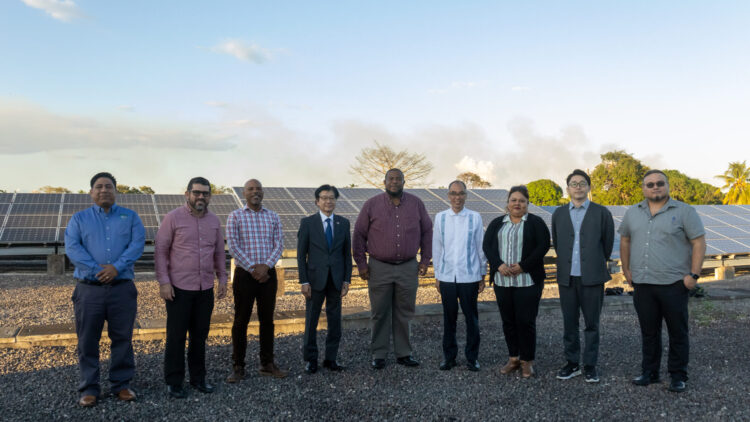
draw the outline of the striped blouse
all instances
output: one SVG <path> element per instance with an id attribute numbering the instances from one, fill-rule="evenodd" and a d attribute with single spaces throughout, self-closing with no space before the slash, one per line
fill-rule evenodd
<path id="1" fill-rule="evenodd" d="M 498 233 L 498 248 L 500 257 L 504 263 L 509 266 L 514 263 L 518 263 L 521 259 L 523 244 L 523 230 L 528 214 L 525 214 L 519 223 L 512 223 L 508 214 L 503 219 L 503 224 Z M 496 272 L 494 284 L 500 287 L 528 287 L 533 285 L 534 283 L 529 273 L 523 271 L 521 274 L 512 276 L 503 276 L 500 272 Z"/>

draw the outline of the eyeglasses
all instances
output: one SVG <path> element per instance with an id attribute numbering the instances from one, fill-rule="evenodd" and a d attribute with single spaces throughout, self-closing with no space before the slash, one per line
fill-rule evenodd
<path id="1" fill-rule="evenodd" d="M 448 195 L 453 197 L 466 196 L 467 193 L 464 191 L 460 191 L 462 192 L 448 192 Z"/>
<path id="2" fill-rule="evenodd" d="M 653 182 L 645 183 L 644 185 L 649 189 L 651 189 L 655 187 L 662 187 L 666 185 L 666 182 L 664 181 L 659 181 L 657 182 Z"/>
<path id="3" fill-rule="evenodd" d="M 324 201 L 336 201 L 336 200 L 335 196 L 319 196 L 319 200 Z"/>
<path id="4" fill-rule="evenodd" d="M 190 193 L 197 197 L 202 197 L 200 196 L 207 197 L 211 196 L 211 191 L 192 190 L 191 189 Z"/>
<path id="5" fill-rule="evenodd" d="M 588 187 L 588 183 L 586 181 L 583 181 L 579 182 L 571 182 L 567 185 L 572 188 L 576 188 L 581 187 L 579 188 L 584 188 Z"/>

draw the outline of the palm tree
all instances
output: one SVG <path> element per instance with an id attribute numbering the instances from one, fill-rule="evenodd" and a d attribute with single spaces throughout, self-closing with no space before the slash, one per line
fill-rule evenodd
<path id="1" fill-rule="evenodd" d="M 725 184 L 721 189 L 729 189 L 724 198 L 723 204 L 750 205 L 750 167 L 746 166 L 746 161 L 740 162 L 730 162 L 729 167 L 723 174 L 714 177 L 724 180 Z"/>

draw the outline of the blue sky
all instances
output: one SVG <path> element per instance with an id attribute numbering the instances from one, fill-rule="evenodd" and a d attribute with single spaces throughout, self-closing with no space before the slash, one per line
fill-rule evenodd
<path id="1" fill-rule="evenodd" d="M 252 176 L 268 185 L 304 186 L 359 183 L 347 170 L 360 149 L 375 141 L 424 153 L 436 166 L 429 180 L 434 186 L 447 184 L 459 171 L 474 170 L 500 188 L 545 177 L 561 182 L 573 167 L 594 169 L 602 152 L 623 148 L 652 167 L 675 168 L 715 185 L 729 161 L 749 159 L 747 112 L 750 107 L 750 3 L 680 1 L 336 2 L 9 0 L 0 3 L 0 127 L 0 189 L 27 191 L 49 184 L 79 190 L 96 171 L 111 170 L 124 184 L 153 186 L 159 193 L 179 193 L 190 176 L 202 175 L 221 185 L 239 185 Z"/>

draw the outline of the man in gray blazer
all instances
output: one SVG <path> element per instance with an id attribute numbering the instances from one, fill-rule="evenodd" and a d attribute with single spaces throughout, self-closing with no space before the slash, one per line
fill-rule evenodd
<path id="1" fill-rule="evenodd" d="M 351 278 L 352 266 L 350 224 L 349 220 L 333 213 L 339 193 L 335 186 L 323 185 L 315 190 L 315 201 L 320 211 L 301 220 L 298 233 L 297 254 L 299 277 L 302 292 L 306 300 L 306 316 L 303 351 L 303 357 L 306 362 L 305 370 L 309 375 L 318 371 L 317 327 L 322 306 L 325 300 L 328 329 L 326 340 L 325 360 L 322 365 L 332 371 L 340 371 L 345 368 L 336 362 L 341 332 L 341 310 L 342 298 L 347 294 Z"/>
<path id="2" fill-rule="evenodd" d="M 585 324 L 584 334 L 585 346 L 583 353 L 584 375 L 586 382 L 594 383 L 599 381 L 597 367 L 599 340 L 599 324 L 604 294 L 604 284 L 611 279 L 607 266 L 613 247 L 614 237 L 614 224 L 611 213 L 604 207 L 589 200 L 590 178 L 583 170 L 575 169 L 567 178 L 567 191 L 571 200 L 569 205 L 558 207 L 552 217 L 552 232 L 553 242 L 557 255 L 557 279 L 564 325 L 564 346 L 567 363 L 557 374 L 557 379 L 569 379 L 581 374 L 580 359 L 579 316 L 582 311 Z"/>

